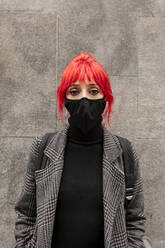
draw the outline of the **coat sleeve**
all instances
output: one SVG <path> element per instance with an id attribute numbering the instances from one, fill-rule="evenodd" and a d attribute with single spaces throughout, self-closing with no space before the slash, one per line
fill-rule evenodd
<path id="1" fill-rule="evenodd" d="M 131 145 L 134 159 L 135 166 L 136 180 L 134 186 L 133 192 L 133 196 L 131 200 L 129 200 L 126 209 L 126 225 L 129 248 L 145 248 L 144 241 L 143 243 L 143 239 L 145 232 L 145 228 L 146 218 L 144 212 L 144 199 L 143 184 L 143 180 L 141 176 L 140 166 L 139 162 L 139 158 L 134 146 L 131 141 Z"/>
<path id="2" fill-rule="evenodd" d="M 15 222 L 15 226 L 14 231 L 15 241 L 14 248 L 31 248 L 35 247 L 36 239 L 37 224 L 36 223 L 37 218 L 35 217 L 37 216 L 36 209 L 36 192 L 35 177 L 34 175 L 35 171 L 39 165 L 38 164 L 38 158 L 40 146 L 41 146 L 42 139 L 42 136 L 38 137 L 38 136 L 34 138 L 30 147 L 30 151 L 28 159 L 27 167 L 25 172 L 23 185 L 21 193 L 16 203 L 14 208 L 17 216 Z"/>

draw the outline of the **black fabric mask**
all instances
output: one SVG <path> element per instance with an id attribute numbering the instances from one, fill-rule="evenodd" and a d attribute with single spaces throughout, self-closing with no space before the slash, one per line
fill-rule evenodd
<path id="1" fill-rule="evenodd" d="M 70 115 L 69 119 L 68 120 L 69 124 L 79 129 L 84 133 L 86 133 L 90 130 L 97 125 L 100 125 L 102 121 L 102 114 L 104 111 L 106 104 L 105 95 L 103 98 L 99 99 L 89 99 L 85 97 L 82 97 L 84 98 L 74 100 L 65 98 L 66 99 L 65 104 L 66 109 L 69 111 Z"/>

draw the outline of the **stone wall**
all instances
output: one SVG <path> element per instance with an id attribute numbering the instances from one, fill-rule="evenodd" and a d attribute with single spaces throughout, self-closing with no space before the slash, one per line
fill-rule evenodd
<path id="1" fill-rule="evenodd" d="M 59 0 L 35 1 L 29 0 L 25 1 L 17 0 L 0 0 L 0 121 L 0 140 L 1 146 L 0 161 L 1 165 L 0 184 L 0 214 L 1 218 L 0 229 L 0 247 L 6 248 L 11 247 L 14 242 L 13 228 L 15 219 L 14 205 L 20 193 L 29 153 L 29 148 L 34 137 L 61 128 L 58 112 L 56 97 L 56 91 L 61 79 L 61 74 L 71 59 L 82 51 L 92 53 L 104 66 L 110 77 L 113 92 L 115 96 L 114 113 L 111 119 L 112 131 L 117 134 L 128 138 L 134 143 L 140 158 L 142 175 L 144 179 L 145 209 L 147 219 L 146 234 L 150 237 L 155 248 L 165 248 L 165 216 L 164 212 L 165 198 L 165 169 L 165 86 L 164 82 L 165 72 L 165 0 L 109 0 L 103 1 L 89 0 L 69 1 Z"/>

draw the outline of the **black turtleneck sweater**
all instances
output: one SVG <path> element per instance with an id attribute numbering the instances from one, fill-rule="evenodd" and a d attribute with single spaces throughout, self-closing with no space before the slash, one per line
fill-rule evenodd
<path id="1" fill-rule="evenodd" d="M 58 196 L 52 241 L 52 248 L 104 248 L 104 227 L 103 204 L 102 177 L 102 166 L 103 144 L 103 128 L 101 124 L 99 126 L 95 127 L 87 134 L 81 134 L 79 130 L 74 127 L 69 126 L 64 156 L 64 164 Z"/>

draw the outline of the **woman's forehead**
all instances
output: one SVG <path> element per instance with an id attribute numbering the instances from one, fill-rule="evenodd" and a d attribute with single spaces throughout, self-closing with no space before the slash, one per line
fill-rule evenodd
<path id="1" fill-rule="evenodd" d="M 71 85 L 71 86 L 74 85 L 79 85 L 84 84 L 92 86 L 97 84 L 94 82 L 89 82 L 81 81 L 83 82 L 76 81 L 76 82 Z"/>

